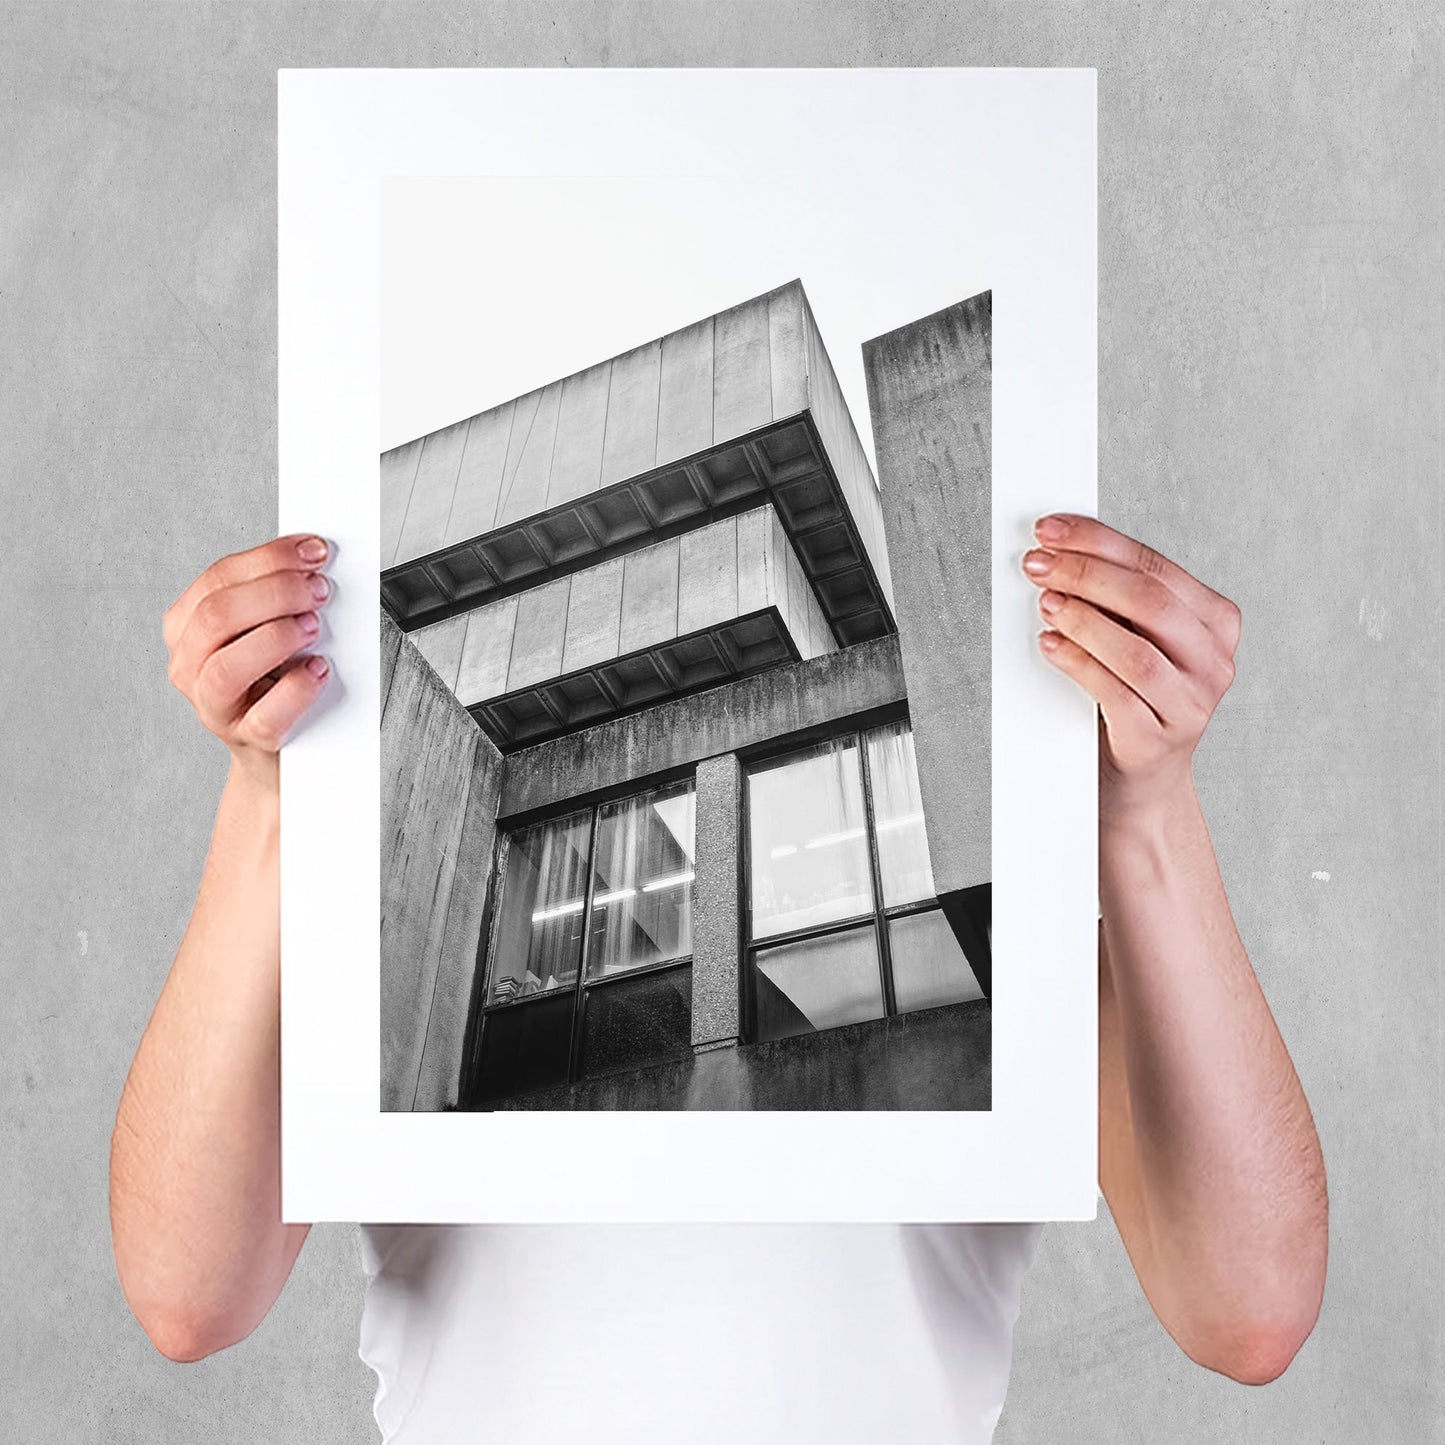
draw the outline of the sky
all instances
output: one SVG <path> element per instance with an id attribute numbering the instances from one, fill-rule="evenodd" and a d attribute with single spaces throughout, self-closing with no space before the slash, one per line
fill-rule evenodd
<path id="1" fill-rule="evenodd" d="M 617 137 L 618 172 L 570 174 L 556 147 L 528 146 L 551 156 L 549 174 L 388 177 L 381 187 L 381 450 L 413 439 L 800 277 L 870 460 L 872 448 L 860 343 L 990 287 L 989 240 L 979 138 L 958 133 L 943 73 L 926 85 L 904 71 L 852 71 L 580 72 L 575 86 L 549 72 L 548 124 L 558 133 L 604 123 Z"/>

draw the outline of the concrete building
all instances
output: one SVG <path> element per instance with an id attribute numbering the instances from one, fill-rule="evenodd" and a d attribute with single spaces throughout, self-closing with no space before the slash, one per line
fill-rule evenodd
<path id="1" fill-rule="evenodd" d="M 985 292 L 863 345 L 879 481 L 875 481 L 800 282 L 777 289 L 382 455 L 382 1108 L 988 1109 L 990 1104 L 990 295 Z"/>

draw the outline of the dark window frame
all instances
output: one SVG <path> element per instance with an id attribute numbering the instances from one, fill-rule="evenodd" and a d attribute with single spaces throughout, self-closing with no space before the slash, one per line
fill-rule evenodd
<path id="1" fill-rule="evenodd" d="M 528 1090 L 484 1101 L 476 1099 L 486 1019 L 493 1014 L 524 1007 L 543 998 L 553 999 L 572 994 L 567 1080 L 554 1087 L 570 1087 L 604 1073 L 588 1074 L 582 1070 L 583 1036 L 587 995 L 593 990 L 648 975 L 692 968 L 693 952 L 588 979 L 592 934 L 590 923 L 596 889 L 595 863 L 599 818 L 605 806 L 684 786 L 696 796 L 695 768 L 672 770 L 645 780 L 638 779 L 510 819 L 497 828 L 479 937 L 472 996 L 463 1050 L 464 1064 L 459 1093 L 460 1109 L 488 1109 L 496 1102 L 523 1097 Z M 584 923 L 576 979 L 570 986 L 499 1002 L 489 1000 L 495 961 L 495 946 L 510 846 L 516 834 L 581 813 L 589 813 L 583 915 Z"/>
<path id="2" fill-rule="evenodd" d="M 884 1011 L 883 1020 L 899 1017 L 893 975 L 891 921 L 899 918 L 944 910 L 937 896 L 889 906 L 885 902 L 877 836 L 871 767 L 866 739 L 871 732 L 902 722 L 912 734 L 911 717 L 890 709 L 855 717 L 844 727 L 810 730 L 805 740 L 795 736 L 786 747 L 770 747 L 742 760 L 743 774 L 740 802 L 739 853 L 740 886 L 739 935 L 741 966 L 743 1041 L 750 1044 L 784 1041 L 760 1038 L 757 1018 L 756 955 L 813 938 L 869 930 L 873 931 Z M 756 774 L 787 765 L 818 745 L 852 742 L 858 752 L 873 908 L 853 917 L 754 938 L 752 926 L 752 865 L 751 778 Z"/>

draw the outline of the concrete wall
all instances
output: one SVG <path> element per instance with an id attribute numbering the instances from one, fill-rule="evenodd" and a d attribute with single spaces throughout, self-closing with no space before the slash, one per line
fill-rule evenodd
<path id="1" fill-rule="evenodd" d="M 838 478 L 850 512 L 860 532 L 867 553 L 874 566 L 888 608 L 896 610 L 890 557 L 885 539 L 879 496 L 880 482 L 874 475 L 858 436 L 856 426 L 836 376 L 810 304 L 800 288 L 799 297 L 804 316 L 803 331 L 807 355 L 808 397 L 813 419 Z"/>
<path id="2" fill-rule="evenodd" d="M 1249 1390 L 1189 1364 L 1152 1316 L 1106 1209 L 1093 1224 L 1048 1227 L 1026 1285 L 999 1445 L 1265 1445 L 1440 1441 L 1442 1367 L 1441 848 L 1440 308 L 1441 30 L 1428 4 L 1115 10 L 1062 0 L 986 8 L 827 0 L 729 7 L 482 3 L 139 7 L 87 1 L 6 6 L 4 348 L 7 424 L 0 430 L 7 564 L 0 572 L 0 675 L 6 679 L 0 788 L 13 838 L 0 880 L 0 1047 L 6 1300 L 0 1321 L 5 1424 L 26 1445 L 231 1445 L 374 1442 L 374 1376 L 356 1357 L 362 1277 L 353 1225 L 317 1224 L 275 1306 L 247 1340 L 198 1365 L 173 1366 L 148 1345 L 120 1296 L 106 1225 L 107 1143 L 124 1075 L 186 923 L 227 758 L 166 683 L 160 614 L 214 557 L 275 534 L 275 103 L 277 66 L 589 66 L 1099 65 L 1100 515 L 1160 548 L 1239 602 L 1246 617 L 1239 676 L 1195 758 L 1198 783 L 1237 920 L 1309 1096 L 1331 1171 L 1331 1273 L 1320 1324 L 1287 1374 Z"/>
<path id="3" fill-rule="evenodd" d="M 462 1045 L 493 846 L 502 768 L 499 753 L 394 623 L 382 614 L 383 702 L 381 721 L 381 1107 L 385 1110 L 436 1109 L 456 1100 Z"/>
<path id="4" fill-rule="evenodd" d="M 905 700 L 904 679 L 896 636 L 840 650 L 814 660 L 784 665 L 722 687 L 671 702 L 507 755 L 498 814 L 504 820 L 652 775 L 878 709 L 898 706 Z"/>
<path id="5" fill-rule="evenodd" d="M 855 435 L 800 282 L 795 281 L 382 454 L 382 567 L 390 567 L 556 507 L 717 446 L 814 407 L 827 412 L 818 426 L 872 551 L 878 539 L 871 469 Z"/>
<path id="6" fill-rule="evenodd" d="M 708 525 L 419 629 L 407 635 L 466 707 L 652 648 L 660 643 L 716 627 L 770 607 L 776 609 L 799 655 L 807 659 L 836 649 L 832 634 L 773 507 L 766 506 Z"/>
<path id="7" fill-rule="evenodd" d="M 863 349 L 888 548 L 897 578 L 896 607 L 933 871 L 939 895 L 991 881 L 991 293 L 986 292 L 866 342 Z"/>
<path id="8" fill-rule="evenodd" d="M 696 770 L 695 877 L 693 886 L 692 923 L 691 1040 L 694 1047 L 736 1042 L 742 1030 L 741 1016 L 739 923 L 740 913 L 742 774 L 736 754 L 727 753 L 700 761 Z"/>
<path id="9" fill-rule="evenodd" d="M 977 1110 L 991 1108 L 991 1007 L 984 999 L 971 1001 L 772 1042 L 717 1048 L 652 1068 L 609 1076 L 502 1102 L 492 1107 L 510 1110 L 586 1109 L 831 1110 Z"/>
<path id="10" fill-rule="evenodd" d="M 877 487 L 801 285 L 795 281 L 514 400 L 388 451 L 381 458 L 382 593 L 392 614 L 412 626 L 437 619 L 470 600 L 489 602 L 526 584 L 606 558 L 664 533 L 768 497 L 774 499 L 811 575 L 828 578 L 823 604 L 845 641 L 864 640 L 892 629 L 892 593 Z"/>

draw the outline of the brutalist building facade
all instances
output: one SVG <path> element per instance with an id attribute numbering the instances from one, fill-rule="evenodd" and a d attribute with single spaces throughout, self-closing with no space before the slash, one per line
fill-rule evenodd
<path id="1" fill-rule="evenodd" d="M 391 451 L 382 456 L 382 1108 L 647 1108 L 974 1109 L 990 1107 L 989 538 L 990 295 L 975 296 L 863 345 L 879 477 L 875 482 L 801 284 L 796 281 Z"/>

